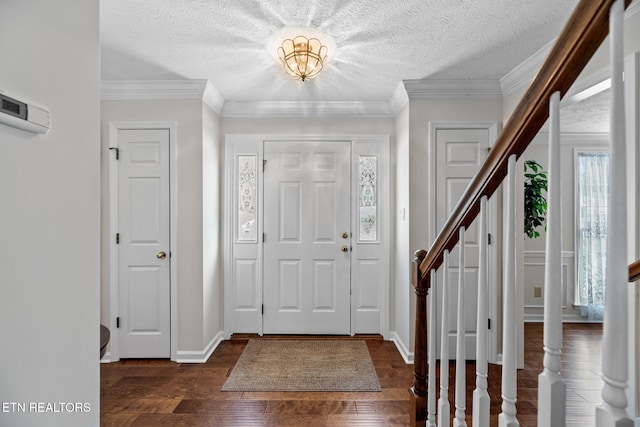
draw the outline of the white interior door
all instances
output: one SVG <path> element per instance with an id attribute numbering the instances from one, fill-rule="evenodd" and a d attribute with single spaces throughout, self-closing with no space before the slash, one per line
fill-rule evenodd
<path id="1" fill-rule="evenodd" d="M 485 159 L 490 145 L 489 129 L 437 129 L 436 134 L 436 230 L 440 230 L 471 180 L 479 170 Z M 475 359 L 477 320 L 478 246 L 479 239 L 476 221 L 465 231 L 465 342 L 466 358 L 470 360 Z M 449 281 L 449 305 L 448 309 L 449 321 L 449 354 L 455 358 L 457 320 L 458 278 L 460 273 L 458 244 L 450 254 Z M 441 286 L 442 276 L 439 271 L 438 286 Z M 437 306 L 441 311 L 441 304 Z"/>
<path id="2" fill-rule="evenodd" d="M 268 334 L 350 334 L 350 258 L 351 254 L 350 207 L 350 142 L 286 142 L 264 141 L 265 170 L 264 175 L 264 263 L 263 300 L 264 304 L 263 331 Z"/>
<path id="3" fill-rule="evenodd" d="M 120 358 L 170 358 L 170 291 L 169 162 L 169 129 L 150 130 L 146 129 L 128 130 L 119 129 L 118 134 L 119 159 L 118 168 L 118 209 L 119 241 L 118 252 L 119 338 Z"/>

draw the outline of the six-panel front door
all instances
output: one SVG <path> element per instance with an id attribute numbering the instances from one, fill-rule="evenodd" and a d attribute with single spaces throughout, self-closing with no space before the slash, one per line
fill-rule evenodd
<path id="1" fill-rule="evenodd" d="M 170 283 L 169 240 L 170 236 L 169 217 L 169 129 L 147 129 L 127 130 L 119 129 L 118 134 L 119 160 L 118 167 L 119 281 L 119 309 L 120 327 L 119 332 L 120 358 L 170 358 Z"/>
<path id="2" fill-rule="evenodd" d="M 264 177 L 264 271 L 263 299 L 264 303 L 263 332 L 269 334 L 350 334 L 350 296 L 350 205 L 350 142 L 286 142 L 264 141 L 265 170 Z"/>

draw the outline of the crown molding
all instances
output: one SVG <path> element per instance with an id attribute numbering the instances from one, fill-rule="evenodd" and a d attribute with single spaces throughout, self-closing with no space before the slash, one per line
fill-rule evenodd
<path id="1" fill-rule="evenodd" d="M 202 99 L 205 90 L 207 86 L 207 80 L 150 80 L 146 81 L 134 80 L 127 81 L 101 81 L 101 99 L 106 100 L 145 100 L 190 99 Z"/>
<path id="2" fill-rule="evenodd" d="M 530 84 L 536 74 L 546 58 L 556 40 L 556 37 L 539 50 L 513 69 L 500 80 L 500 84 L 502 89 L 502 93 L 505 97 Z M 625 9 L 624 19 L 626 20 L 639 13 L 640 13 L 640 0 L 635 0 Z"/>
<path id="3" fill-rule="evenodd" d="M 523 87 L 527 87 L 531 82 L 541 66 L 555 42 L 555 38 L 540 49 L 500 79 L 500 84 L 503 96 L 508 96 Z"/>
<path id="4" fill-rule="evenodd" d="M 284 101 L 274 102 L 256 102 L 226 101 L 222 113 L 223 117 L 249 118 L 308 117 L 320 117 L 325 118 L 329 117 L 340 118 L 350 117 L 373 118 L 383 118 L 396 116 L 388 102 L 333 102 L 329 101 L 321 102 Z"/>
<path id="5" fill-rule="evenodd" d="M 498 99 L 503 98 L 499 80 L 431 80 L 423 79 L 421 80 L 403 80 L 404 86 L 409 99 L 425 100 L 432 99 Z"/>
<path id="6" fill-rule="evenodd" d="M 217 114 L 221 114 L 225 102 L 222 96 L 208 80 L 159 80 L 137 81 L 101 81 L 101 100 L 181 100 L 196 99 L 201 100 L 211 107 Z"/>
<path id="7" fill-rule="evenodd" d="M 634 0 L 627 8 L 625 11 L 625 18 L 627 19 L 634 15 L 638 13 L 640 13 L 640 0 Z"/>
<path id="8" fill-rule="evenodd" d="M 389 101 L 389 105 L 394 116 L 396 116 L 409 102 L 409 97 L 405 88 L 403 82 L 399 82 L 392 96 Z"/>
<path id="9" fill-rule="evenodd" d="M 219 115 L 221 115 L 224 107 L 225 101 L 224 97 L 220 94 L 210 81 L 207 81 L 205 89 L 202 96 L 203 102 L 209 106 Z"/>

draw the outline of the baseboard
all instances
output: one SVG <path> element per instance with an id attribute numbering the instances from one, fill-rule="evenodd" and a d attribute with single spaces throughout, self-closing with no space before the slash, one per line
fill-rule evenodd
<path id="1" fill-rule="evenodd" d="M 564 323 L 602 323 L 602 320 L 589 320 L 588 318 L 578 315 L 564 315 L 562 321 Z M 524 323 L 544 323 L 544 314 L 524 314 Z"/>
<path id="2" fill-rule="evenodd" d="M 105 352 L 104 356 L 100 359 L 100 363 L 110 363 L 112 362 L 111 358 L 111 354 L 110 351 L 106 351 L 108 352 Z"/>
<path id="3" fill-rule="evenodd" d="M 395 331 L 390 331 L 390 339 L 395 345 L 397 349 L 403 358 L 406 364 L 414 364 L 414 353 L 409 351 L 403 342 Z"/>
<path id="4" fill-rule="evenodd" d="M 182 351 L 178 350 L 177 355 L 175 362 L 178 363 L 205 363 L 209 358 L 213 352 L 217 347 L 224 339 L 224 332 L 220 331 L 210 342 L 202 351 Z"/>

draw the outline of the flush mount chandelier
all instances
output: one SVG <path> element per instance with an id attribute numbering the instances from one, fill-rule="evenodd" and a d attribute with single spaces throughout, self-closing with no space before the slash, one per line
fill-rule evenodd
<path id="1" fill-rule="evenodd" d="M 316 77 L 323 67 L 324 62 L 326 58 L 328 49 L 316 38 L 308 38 L 304 36 L 298 36 L 292 39 L 285 39 L 277 51 L 280 59 L 286 72 L 296 79 L 304 81 Z"/>

